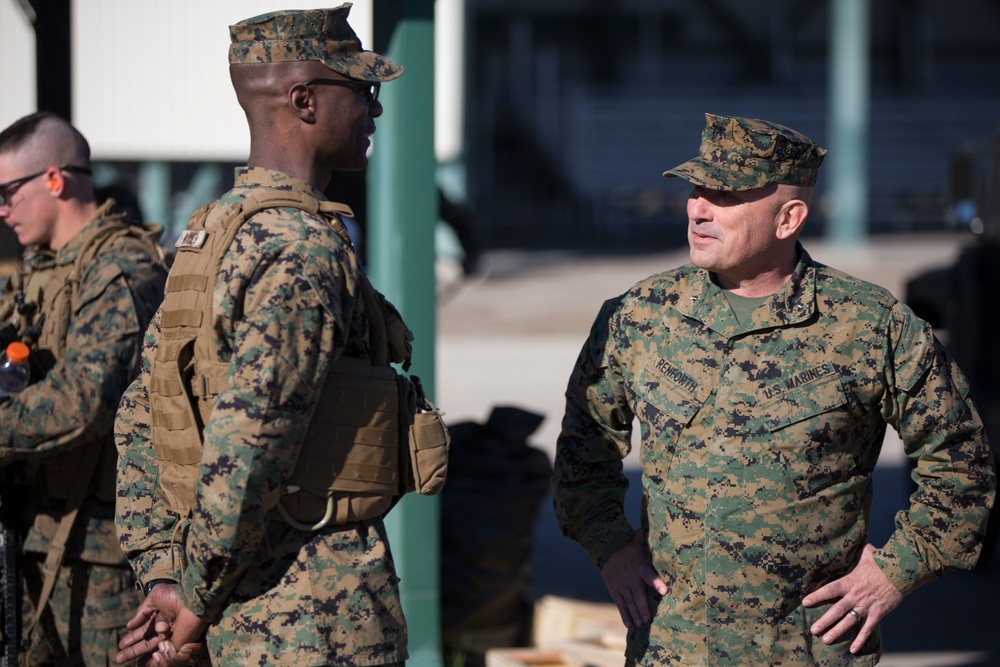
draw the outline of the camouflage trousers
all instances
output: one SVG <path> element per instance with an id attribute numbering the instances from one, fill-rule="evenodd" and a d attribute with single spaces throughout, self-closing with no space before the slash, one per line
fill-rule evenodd
<path id="1" fill-rule="evenodd" d="M 106 565 L 66 559 L 61 566 L 51 596 L 33 637 L 25 637 L 25 645 L 31 646 L 19 662 L 22 667 L 63 666 L 78 667 L 105 667 L 113 665 L 118 643 L 125 633 L 125 625 L 134 613 L 141 599 L 135 585 L 134 574 L 127 565 Z M 43 583 L 42 567 L 44 563 L 44 554 L 27 553 L 24 558 L 23 572 L 24 594 L 23 606 L 24 632 L 28 633 Z"/>

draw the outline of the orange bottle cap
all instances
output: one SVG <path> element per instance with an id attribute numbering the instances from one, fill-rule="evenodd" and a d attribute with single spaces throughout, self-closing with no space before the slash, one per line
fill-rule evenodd
<path id="1" fill-rule="evenodd" d="M 30 352 L 28 346 L 18 341 L 14 341 L 9 344 L 6 350 L 6 353 L 9 359 L 16 362 L 21 362 L 28 359 Z"/>

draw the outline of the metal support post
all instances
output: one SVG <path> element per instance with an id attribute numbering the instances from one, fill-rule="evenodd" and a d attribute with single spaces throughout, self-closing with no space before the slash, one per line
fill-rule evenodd
<path id="1" fill-rule="evenodd" d="M 374 149 L 368 173 L 368 263 L 374 284 L 397 306 L 415 336 L 413 373 L 420 376 L 429 395 L 434 396 L 436 319 L 434 231 L 437 215 L 434 144 L 434 0 L 375 0 L 373 13 L 375 42 L 374 49 L 407 68 L 401 78 L 383 85 L 380 98 L 385 114 L 376 121 L 377 131 L 373 138 Z M 409 629 L 410 667 L 441 666 L 439 559 L 439 504 L 436 498 L 411 495 L 404 498 L 388 516 L 387 527 L 401 586 L 402 602 Z"/>
<path id="2" fill-rule="evenodd" d="M 826 235 L 834 243 L 850 246 L 862 244 L 867 233 L 868 221 L 868 158 L 867 147 L 869 116 L 869 66 L 870 7 L 868 0 L 831 0 L 831 9 L 829 106 L 830 110 L 829 153 L 827 157 L 829 213 Z"/>

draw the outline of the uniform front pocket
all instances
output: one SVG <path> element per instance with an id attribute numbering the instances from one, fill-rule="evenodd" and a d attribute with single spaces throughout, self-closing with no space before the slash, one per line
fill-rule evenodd
<path id="1" fill-rule="evenodd" d="M 839 376 L 834 372 L 829 372 L 809 381 L 789 389 L 785 388 L 779 390 L 765 389 L 765 396 L 768 391 L 779 391 L 777 396 L 762 403 L 760 409 L 767 420 L 771 431 L 776 431 L 785 427 L 837 409 L 845 405 L 847 401 Z"/>
<path id="2" fill-rule="evenodd" d="M 813 371 L 807 371 L 791 378 L 778 390 L 778 395 L 761 403 L 759 408 L 770 433 L 770 449 L 775 452 L 799 498 L 805 498 L 833 485 L 844 481 L 855 474 L 857 457 L 850 431 L 850 416 L 848 400 L 838 375 L 828 363 L 829 371 L 798 384 L 795 379 L 807 375 Z M 796 384 L 788 389 L 787 384 Z"/>
<path id="3" fill-rule="evenodd" d="M 645 364 L 634 386 L 635 399 L 634 412 L 639 419 L 642 437 L 641 461 L 644 473 L 653 483 L 662 484 L 666 481 L 680 435 L 692 422 L 711 393 L 684 371 L 663 358 L 654 356 Z"/>

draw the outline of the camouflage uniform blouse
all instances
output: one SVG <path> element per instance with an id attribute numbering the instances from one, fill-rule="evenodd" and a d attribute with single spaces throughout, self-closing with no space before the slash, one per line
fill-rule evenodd
<path id="1" fill-rule="evenodd" d="M 292 208 L 271 208 L 256 214 L 244 223 L 222 261 L 213 296 L 214 326 L 230 351 L 227 388 L 221 392 L 203 434 L 204 443 L 193 518 L 182 520 L 167 508 L 157 493 L 157 459 L 150 442 L 149 375 L 159 330 L 158 315 L 147 332 L 141 374 L 123 398 L 115 430 L 120 458 L 118 486 L 118 531 L 120 540 L 141 582 L 162 577 L 177 580 L 183 601 L 194 613 L 213 624 L 206 635 L 214 664 L 323 665 L 375 665 L 406 660 L 406 634 L 394 568 L 381 519 L 305 532 L 269 518 L 293 469 L 326 373 L 341 353 L 368 359 L 368 327 L 358 286 L 359 267 L 354 253 L 323 218 Z M 247 198 L 257 186 L 304 192 L 322 200 L 323 195 L 303 181 L 272 171 L 255 168 L 238 170 L 235 187 L 220 200 L 233 205 Z"/>
<path id="2" fill-rule="evenodd" d="M 37 504 L 32 508 L 33 526 L 24 544 L 25 551 L 43 553 L 55 532 L 82 457 L 102 456 L 93 484 L 94 492 L 84 500 L 65 556 L 102 564 L 122 564 L 124 559 L 115 539 L 113 515 L 114 462 L 113 431 L 115 412 L 122 393 L 137 372 L 143 332 L 162 298 L 166 274 L 136 239 L 124 238 L 105 246 L 81 272 L 78 294 L 67 322 L 55 323 L 53 285 L 44 285 L 40 309 L 54 329 L 66 327 L 64 351 L 54 356 L 42 336 L 41 348 L 32 352 L 46 375 L 0 405 L 0 461 L 27 458 L 29 474 L 38 482 Z M 91 238 L 108 227 L 122 224 L 122 216 L 111 213 L 114 202 L 110 200 L 54 257 L 41 255 L 43 261 L 30 263 L 25 282 L 31 281 L 31 272 L 46 272 L 52 267 L 72 264 Z"/>
<path id="3" fill-rule="evenodd" d="M 567 391 L 567 407 L 556 455 L 554 483 L 555 508 L 562 532 L 580 542 L 599 569 L 634 532 L 622 510 L 627 482 L 621 471 L 635 417 L 640 423 L 643 490 L 642 526 L 657 572 L 671 590 L 661 601 L 649 588 L 654 622 L 630 632 L 626 656 L 643 664 L 751 665 L 874 665 L 881 650 L 878 632 L 857 657 L 848 653 L 853 634 L 828 647 L 808 631 L 828 607 L 803 608 L 802 597 L 845 573 L 866 543 L 872 500 L 872 475 L 888 423 L 901 434 L 907 455 L 916 460 L 917 491 L 908 510 L 898 513 L 895 532 L 876 554 L 876 563 L 903 594 L 949 569 L 974 566 L 996 483 L 990 453 L 963 375 L 933 336 L 929 326 L 882 289 L 816 263 L 800 248 L 799 262 L 790 281 L 755 312 L 751 321 L 738 325 L 724 295 L 705 271 L 689 266 L 651 277 L 606 303 L 579 358 Z"/>

